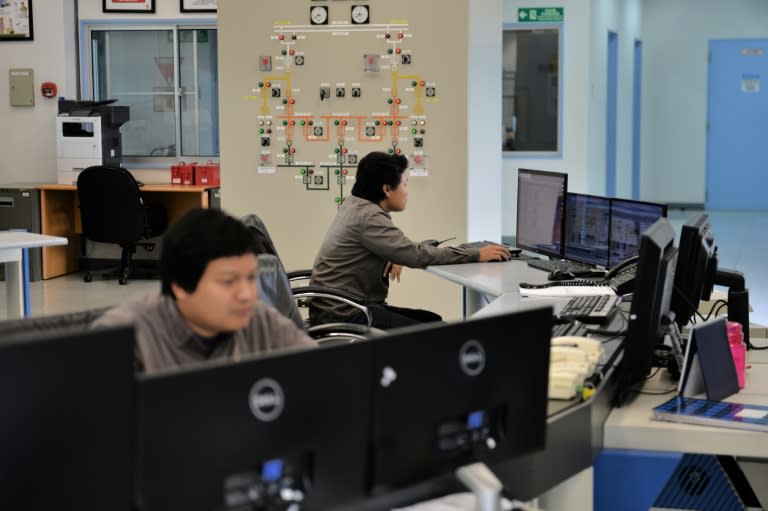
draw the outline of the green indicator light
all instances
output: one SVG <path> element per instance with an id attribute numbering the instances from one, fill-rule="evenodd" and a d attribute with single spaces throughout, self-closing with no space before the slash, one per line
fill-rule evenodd
<path id="1" fill-rule="evenodd" d="M 389 148 L 388 151 L 389 154 L 393 154 L 394 153 L 394 149 L 393 148 Z"/>
<path id="2" fill-rule="evenodd" d="M 288 100 L 284 98 L 283 100 L 282 98 L 282 103 L 285 104 L 289 103 L 288 102 Z"/>
<path id="3" fill-rule="evenodd" d="M 304 126 L 305 125 L 305 121 L 303 120 L 301 120 L 300 123 L 301 126 Z"/>
<path id="4" fill-rule="evenodd" d="M 338 169 L 336 169 L 335 172 L 336 175 L 339 175 L 340 174 L 340 170 Z"/>
<path id="5" fill-rule="evenodd" d="M 339 124 L 339 120 L 335 120 L 334 123 L 334 125 L 338 126 Z"/>
<path id="6" fill-rule="evenodd" d="M 340 149 L 339 148 L 335 148 L 335 153 L 337 153 L 337 155 L 340 151 Z"/>
<path id="7" fill-rule="evenodd" d="M 264 133 L 264 129 L 262 128 L 260 128 L 259 131 L 260 134 L 263 134 Z"/>
<path id="8" fill-rule="evenodd" d="M 376 120 L 378 121 L 375 121 L 375 125 L 378 126 L 380 125 L 380 121 Z"/>
<path id="9" fill-rule="evenodd" d="M 283 148 L 283 152 L 287 154 L 288 152 L 288 148 Z"/>
<path id="10" fill-rule="evenodd" d="M 286 53 L 287 53 L 285 49 L 284 48 L 281 52 L 282 55 L 286 55 Z"/>
<path id="11" fill-rule="evenodd" d="M 306 169 L 301 169 L 300 172 L 300 174 L 304 175 L 306 173 Z"/>
<path id="12" fill-rule="evenodd" d="M 387 101 L 388 104 L 392 104 L 393 103 L 393 99 L 391 98 L 390 97 Z"/>
<path id="13" fill-rule="evenodd" d="M 416 81 L 412 81 L 412 86 L 417 86 L 418 82 Z"/>
<path id="14" fill-rule="evenodd" d="M 258 81 L 258 87 L 261 88 L 262 88 L 264 84 L 262 84 L 264 83 L 260 81 L 259 83 Z"/>
<path id="15" fill-rule="evenodd" d="M 288 122 L 287 120 L 283 120 L 282 123 L 283 126 L 285 126 L 289 123 Z"/>
<path id="16" fill-rule="evenodd" d="M 388 121 L 388 125 L 391 126 L 393 125 L 393 121 L 389 120 L 391 121 Z"/>
<path id="17" fill-rule="evenodd" d="M 390 47 L 387 51 L 388 54 L 392 54 L 393 53 L 393 49 L 391 48 Z"/>
<path id="18" fill-rule="evenodd" d="M 417 132 L 417 131 L 415 128 L 411 130 L 412 135 L 413 134 L 416 134 Z"/>
<path id="19" fill-rule="evenodd" d="M 336 204 L 340 204 L 341 202 L 341 198 L 337 196 L 336 198 L 335 196 L 335 200 L 334 198 Z"/>

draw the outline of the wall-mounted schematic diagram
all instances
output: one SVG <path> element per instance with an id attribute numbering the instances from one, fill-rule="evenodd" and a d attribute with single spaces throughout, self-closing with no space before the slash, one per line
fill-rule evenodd
<path id="1" fill-rule="evenodd" d="M 308 190 L 334 190 L 333 202 L 339 204 L 354 176 L 358 160 L 373 150 L 408 156 L 411 176 L 425 177 L 430 175 L 426 150 L 430 150 L 428 109 L 439 102 L 436 82 L 419 72 L 413 63 L 416 50 L 410 46 L 415 36 L 407 20 L 376 24 L 368 5 L 360 4 L 353 5 L 347 21 L 334 17 L 335 4 L 310 5 L 307 20 L 303 23 L 276 21 L 258 56 L 258 77 L 245 98 L 252 106 L 255 102 L 254 121 L 258 126 L 258 140 L 253 147 L 259 154 L 257 171 L 261 174 L 293 173 L 296 182 Z"/>

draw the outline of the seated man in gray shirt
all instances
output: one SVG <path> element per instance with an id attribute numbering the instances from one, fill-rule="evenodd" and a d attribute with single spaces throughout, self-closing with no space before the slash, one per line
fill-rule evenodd
<path id="1" fill-rule="evenodd" d="M 259 302 L 257 280 L 258 265 L 253 236 L 243 223 L 220 210 L 198 208 L 189 211 L 170 227 L 163 238 L 160 262 L 162 286 L 161 293 L 142 297 L 109 310 L 94 323 L 93 327 L 133 324 L 136 332 L 136 356 L 139 370 L 152 372 L 215 359 L 237 359 L 243 355 L 286 348 L 315 346 L 315 342 L 290 320 L 268 305 Z"/>
<path id="2" fill-rule="evenodd" d="M 404 211 L 408 198 L 408 176 L 404 173 L 409 163 L 403 155 L 391 155 L 381 152 L 372 152 L 360 160 L 351 194 L 344 201 L 327 233 L 313 264 L 311 283 L 347 292 L 367 304 L 373 318 L 372 326 L 383 329 L 441 320 L 440 316 L 429 311 L 396 307 L 385 303 L 390 279 L 399 281 L 402 266 L 423 268 L 429 265 L 509 260 L 510 252 L 506 246 L 491 244 L 480 248 L 438 247 L 425 243 L 416 243 L 407 238 L 403 232 L 392 223 L 390 212 Z M 364 315 L 348 305 L 315 298 L 310 305 L 310 318 L 312 322 L 365 322 Z"/>

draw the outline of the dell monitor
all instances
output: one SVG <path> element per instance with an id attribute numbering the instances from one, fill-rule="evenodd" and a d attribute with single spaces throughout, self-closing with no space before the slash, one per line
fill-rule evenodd
<path id="1" fill-rule="evenodd" d="M 562 173 L 523 169 L 519 169 L 518 180 L 516 247 L 551 257 L 562 258 L 563 254 L 563 241 L 565 217 L 565 197 L 567 190 L 567 174 Z"/>
<path id="2" fill-rule="evenodd" d="M 297 502 L 303 510 L 324 510 L 364 496 L 365 464 L 371 401 L 371 352 L 369 343 L 362 341 L 351 344 L 249 357 L 236 362 L 214 363 L 139 377 L 138 390 L 137 509 L 142 511 L 177 510 L 202 511 L 247 509 L 270 510 L 285 509 Z"/>
<path id="3" fill-rule="evenodd" d="M 609 263 L 609 249 L 610 199 L 605 197 L 574 193 L 569 192 L 566 196 L 566 213 L 564 247 L 564 255 L 565 259 L 596 266 L 607 267 Z"/>
<path id="4" fill-rule="evenodd" d="M 105 329 L 68 334 L 31 334 L 25 337 L 0 342 L 0 508 L 10 510 L 49 511 L 53 509 L 67 509 L 87 511 L 131 510 L 132 494 L 134 419 L 134 336 L 132 327 Z"/>
<path id="5" fill-rule="evenodd" d="M 608 267 L 614 266 L 631 257 L 638 256 L 641 234 L 660 218 L 667 216 L 667 206 L 663 204 L 613 198 L 611 203 L 610 253 Z"/>
<path id="6" fill-rule="evenodd" d="M 709 300 L 717 268 L 716 248 L 708 214 L 700 214 L 691 218 L 683 225 L 680 236 L 678 259 L 675 273 L 674 288 L 671 307 L 675 315 L 675 320 L 680 329 L 689 322 L 697 310 L 700 299 Z"/>
<path id="7" fill-rule="evenodd" d="M 641 235 L 635 292 L 631 303 L 628 329 L 623 345 L 623 353 L 617 376 L 617 403 L 620 404 L 630 387 L 643 380 L 649 373 L 653 364 L 654 352 L 657 345 L 662 342 L 665 332 L 662 319 L 669 312 L 674 279 L 677 250 L 673 245 L 675 236 L 674 230 L 666 218 L 661 218 L 655 222 Z"/>
<path id="8" fill-rule="evenodd" d="M 408 327 L 371 341 L 374 348 L 373 394 L 372 491 L 374 496 L 445 475 L 460 466 L 475 462 L 493 463 L 542 449 L 545 445 L 550 340 L 552 324 L 552 308 L 546 307 L 448 324 Z"/>

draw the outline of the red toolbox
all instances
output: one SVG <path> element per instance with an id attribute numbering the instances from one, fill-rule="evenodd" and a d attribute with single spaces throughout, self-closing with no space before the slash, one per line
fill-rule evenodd
<path id="1" fill-rule="evenodd" d="M 197 162 L 193 162 L 188 164 L 182 161 L 177 164 L 171 166 L 171 184 L 193 184 L 195 180 L 194 177 L 194 169 Z"/>
<path id="2" fill-rule="evenodd" d="M 195 164 L 194 175 L 194 185 L 216 186 L 220 186 L 220 167 L 219 163 L 215 163 L 209 160 L 204 164 Z"/>

